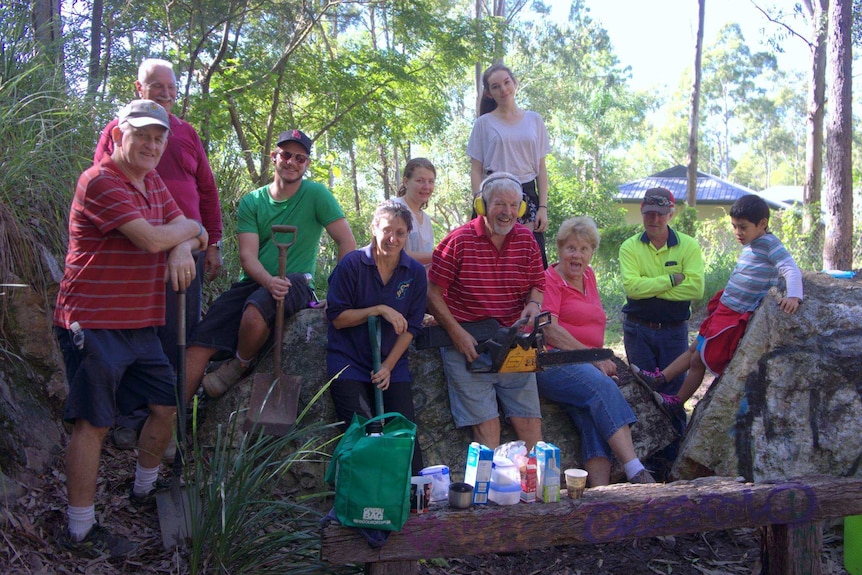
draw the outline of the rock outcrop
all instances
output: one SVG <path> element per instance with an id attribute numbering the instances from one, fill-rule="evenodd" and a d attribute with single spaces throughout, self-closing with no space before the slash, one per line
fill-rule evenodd
<path id="1" fill-rule="evenodd" d="M 725 372 L 712 386 L 696 408 L 673 471 L 675 476 L 686 479 L 704 475 L 742 476 L 749 481 L 761 481 L 810 474 L 842 476 L 862 476 L 862 305 L 862 281 L 835 279 L 825 274 L 804 272 L 805 301 L 795 315 L 786 314 L 777 307 L 778 292 L 774 289 L 755 313 L 735 355 Z"/>
<path id="2" fill-rule="evenodd" d="M 411 351 L 411 369 L 414 376 L 414 403 L 417 415 L 418 439 L 422 448 L 426 465 L 444 464 L 449 466 L 453 478 L 462 477 L 466 461 L 466 453 L 471 437 L 469 430 L 456 429 L 451 415 L 447 389 L 439 350 Z M 283 368 L 285 374 L 301 374 L 303 378 L 300 411 L 311 402 L 307 421 L 337 421 L 328 391 L 312 403 L 314 396 L 327 382 L 325 363 L 327 325 L 322 310 L 304 310 L 285 324 Z M 639 386 L 631 384 L 630 373 L 624 363 L 618 360 L 622 382 L 621 390 L 639 418 L 632 430 L 636 451 L 643 458 L 671 442 L 675 436 L 669 422 L 658 410 Z M 555 404 L 542 402 L 544 439 L 560 447 L 563 468 L 581 465 L 578 433 L 567 414 Z M 233 412 L 247 408 L 251 392 L 253 374 L 232 388 L 225 396 L 208 404 L 201 436 L 206 444 L 213 440 L 217 425 L 230 421 Z M 303 489 L 312 491 L 323 489 L 324 462 L 293 466 L 293 472 Z M 266 356 L 257 368 L 258 372 L 273 373 L 271 356 Z M 509 426 L 503 425 L 504 440 L 515 439 Z M 617 469 L 615 476 L 619 480 L 624 477 Z"/>
<path id="3" fill-rule="evenodd" d="M 1 290 L 5 292 L 0 321 L 8 348 L 2 349 L 0 355 L 0 501 L 7 495 L 20 494 L 23 490 L 22 484 L 28 484 L 32 475 L 42 473 L 55 460 L 63 431 L 61 419 L 66 390 L 62 358 L 53 336 L 51 320 L 51 308 L 45 298 L 29 287 L 12 287 Z"/>

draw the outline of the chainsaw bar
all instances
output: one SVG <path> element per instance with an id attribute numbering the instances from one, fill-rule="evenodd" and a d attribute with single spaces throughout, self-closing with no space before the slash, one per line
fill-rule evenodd
<path id="1" fill-rule="evenodd" d="M 537 367 L 541 369 L 552 366 L 577 363 L 585 363 L 599 361 L 613 358 L 615 354 L 612 349 L 606 348 L 589 348 L 578 350 L 560 350 L 548 352 L 542 352 L 537 355 Z"/>

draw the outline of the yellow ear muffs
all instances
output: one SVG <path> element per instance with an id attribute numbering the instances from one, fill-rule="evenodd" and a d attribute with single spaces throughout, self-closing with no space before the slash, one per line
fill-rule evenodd
<path id="1" fill-rule="evenodd" d="M 475 212 L 478 216 L 482 216 L 486 215 L 485 202 L 480 192 L 474 199 L 473 207 Z"/>
<path id="2" fill-rule="evenodd" d="M 491 181 L 502 179 L 509 179 L 521 185 L 520 181 L 509 174 L 503 173 L 498 173 L 487 176 L 480 186 L 480 191 L 474 199 L 473 208 L 477 215 L 482 216 L 486 215 L 487 211 L 483 195 L 485 186 Z M 527 210 L 527 204 L 522 194 L 522 200 L 519 205 L 517 217 L 519 218 L 523 217 Z"/>

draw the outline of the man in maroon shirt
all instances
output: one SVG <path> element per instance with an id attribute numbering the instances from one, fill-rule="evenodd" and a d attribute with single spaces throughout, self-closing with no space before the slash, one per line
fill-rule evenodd
<path id="1" fill-rule="evenodd" d="M 190 124 L 170 113 L 176 100 L 178 87 L 172 64 L 164 60 L 146 59 L 140 64 L 135 89 L 140 97 L 155 101 L 163 107 L 169 116 L 171 134 L 165 151 L 156 169 L 185 216 L 201 222 L 209 235 L 210 246 L 196 257 L 197 271 L 195 279 L 187 291 L 187 336 L 200 320 L 201 310 L 201 286 L 205 275 L 211 279 L 218 276 L 222 267 L 221 249 L 222 225 L 218 190 L 200 138 Z M 166 292 L 165 325 L 159 327 L 159 335 L 164 351 L 176 368 L 177 344 L 176 336 L 177 316 L 176 293 L 167 285 Z M 112 437 L 117 447 L 130 449 L 135 447 L 137 435 L 146 417 L 146 408 L 142 407 L 131 414 L 120 414 Z M 94 163 L 98 165 L 103 157 L 113 152 L 112 130 L 118 124 L 115 118 L 104 129 L 94 155 Z"/>

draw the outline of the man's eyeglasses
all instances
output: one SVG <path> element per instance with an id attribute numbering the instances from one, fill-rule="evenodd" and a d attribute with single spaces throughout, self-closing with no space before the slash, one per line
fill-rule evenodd
<path id="1" fill-rule="evenodd" d="M 643 205 L 652 205 L 662 207 L 671 207 L 674 205 L 672 201 L 666 197 L 660 196 L 649 196 L 643 199 Z"/>
<path id="2" fill-rule="evenodd" d="M 276 153 L 282 160 L 286 162 L 292 159 L 298 164 L 305 164 L 310 157 L 304 154 L 294 153 L 285 151 L 281 151 Z"/>
<path id="3" fill-rule="evenodd" d="M 166 88 L 168 91 L 177 92 L 179 91 L 179 86 L 176 84 L 170 84 L 166 85 L 156 82 L 158 83 L 144 83 L 143 85 L 152 90 L 156 91 L 160 91 Z"/>

